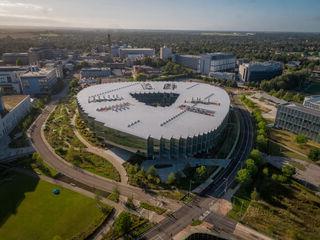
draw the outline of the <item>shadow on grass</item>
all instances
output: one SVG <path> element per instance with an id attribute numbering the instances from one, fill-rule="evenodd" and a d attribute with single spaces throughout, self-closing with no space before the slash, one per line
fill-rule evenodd
<path id="1" fill-rule="evenodd" d="M 30 176 L 25 175 L 21 173 L 16 172 L 12 170 L 12 166 L 8 165 L 0 165 L 0 201 L 1 205 L 0 210 L 0 227 L 9 219 L 11 215 L 15 215 L 19 206 L 23 201 L 27 192 L 33 192 L 38 184 L 40 179 L 35 172 L 30 171 Z"/>

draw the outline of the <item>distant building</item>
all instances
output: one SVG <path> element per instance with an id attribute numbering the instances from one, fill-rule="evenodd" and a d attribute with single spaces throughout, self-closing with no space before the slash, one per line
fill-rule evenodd
<path id="1" fill-rule="evenodd" d="M 18 124 L 26 115 L 30 110 L 31 106 L 31 103 L 30 96 L 17 95 L 7 96 L 1 96 L 1 93 L 0 96 L 0 139 L 5 136 L 9 135 L 9 134 Z M 7 107 L 3 110 L 2 107 Z"/>
<path id="2" fill-rule="evenodd" d="M 80 72 L 80 79 L 87 78 L 103 78 L 110 77 L 111 75 L 111 69 L 109 68 L 82 68 Z"/>
<path id="3" fill-rule="evenodd" d="M 31 67 L 29 71 L 25 73 L 20 76 L 22 89 L 23 94 L 32 95 L 32 96 L 37 95 L 50 94 L 52 91 L 57 81 L 56 71 L 55 68 L 47 69 L 43 68 L 41 69 L 37 67 Z"/>
<path id="4" fill-rule="evenodd" d="M 221 80 L 235 80 L 235 73 L 223 72 L 210 72 L 209 74 L 209 78 L 210 77 Z"/>
<path id="5" fill-rule="evenodd" d="M 316 110 L 320 111 L 320 95 L 313 95 L 315 96 L 311 96 L 305 97 L 303 104 L 306 107 Z"/>
<path id="6" fill-rule="evenodd" d="M 283 64 L 279 62 L 271 61 L 267 61 L 269 62 L 258 62 L 241 64 L 239 67 L 239 71 L 240 79 L 245 82 L 259 82 L 263 80 L 268 80 L 273 78 L 282 74 L 283 70 Z"/>
<path id="7" fill-rule="evenodd" d="M 183 55 L 175 54 L 173 58 L 174 62 L 175 62 L 186 67 L 191 69 L 197 72 L 199 72 L 200 68 L 200 56 L 196 55 Z"/>
<path id="8" fill-rule="evenodd" d="M 36 64 L 41 60 L 56 60 L 63 59 L 67 57 L 67 51 L 64 49 L 57 49 L 49 47 L 39 47 L 35 48 L 31 48 L 28 50 L 29 60 L 30 64 Z"/>
<path id="9" fill-rule="evenodd" d="M 278 108 L 275 123 L 275 127 L 278 128 L 287 130 L 296 134 L 302 134 L 315 141 L 320 142 L 320 111 L 310 108 L 304 106 L 299 104 L 289 103 L 285 103 L 287 104 L 282 104 L 278 106 Z"/>
<path id="10" fill-rule="evenodd" d="M 234 54 L 230 53 L 224 53 L 218 52 L 216 53 L 211 53 L 199 55 L 175 55 L 174 60 L 175 62 L 184 66 L 192 69 L 199 73 L 206 75 L 207 75 L 212 72 L 233 72 L 235 69 L 236 62 L 236 58 Z"/>
<path id="11" fill-rule="evenodd" d="M 226 53 L 218 52 L 216 53 L 210 53 L 201 55 L 200 72 L 202 74 L 208 75 L 211 72 L 234 72 L 236 64 L 236 59 L 235 55 L 231 53 Z"/>
<path id="12" fill-rule="evenodd" d="M 45 68 L 48 69 L 54 69 L 56 71 L 56 75 L 58 79 L 63 79 L 64 75 L 63 70 L 63 65 L 61 61 L 50 61 L 45 64 Z"/>
<path id="13" fill-rule="evenodd" d="M 8 66 L 1 66 L 0 69 L 0 88 L 2 88 L 2 92 L 5 94 L 21 94 L 21 88 L 20 75 L 28 70 L 28 67 Z"/>
<path id="14" fill-rule="evenodd" d="M 134 78 L 138 76 L 138 74 L 144 74 L 148 76 L 155 75 L 159 75 L 161 74 L 161 70 L 153 68 L 153 67 L 142 65 L 135 65 L 134 67 L 133 65 L 132 75 Z"/>
<path id="15" fill-rule="evenodd" d="M 119 48 L 119 57 L 122 58 L 130 58 L 147 57 L 153 57 L 155 54 L 155 50 L 150 48 Z"/>
<path id="16" fill-rule="evenodd" d="M 172 57 L 172 52 L 171 48 L 169 48 L 165 46 L 164 46 L 160 48 L 160 59 L 165 60 L 166 60 Z"/>
<path id="17" fill-rule="evenodd" d="M 16 61 L 19 59 L 22 63 L 24 65 L 28 65 L 29 63 L 29 57 L 28 53 L 5 53 L 2 55 L 2 59 L 5 65 L 6 64 L 16 65 Z"/>

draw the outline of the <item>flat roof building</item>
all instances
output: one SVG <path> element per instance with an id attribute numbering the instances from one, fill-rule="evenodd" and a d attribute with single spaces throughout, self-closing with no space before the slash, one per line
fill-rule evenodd
<path id="1" fill-rule="evenodd" d="M 122 58 L 128 58 L 145 57 L 151 57 L 155 56 L 155 50 L 151 48 L 119 48 L 119 57 Z"/>
<path id="2" fill-rule="evenodd" d="M 2 58 L 4 64 L 9 64 L 16 65 L 17 60 L 19 59 L 21 61 L 22 65 L 28 65 L 29 63 L 29 57 L 28 53 L 3 53 Z"/>
<path id="3" fill-rule="evenodd" d="M 235 69 L 236 63 L 236 59 L 235 55 L 231 53 L 226 53 L 218 52 L 216 53 L 210 53 L 199 55 L 182 55 L 176 54 L 174 58 L 175 62 L 184 66 L 192 69 L 199 73 L 206 75 L 209 75 L 209 73 L 214 72 L 233 72 Z"/>
<path id="4" fill-rule="evenodd" d="M 245 63 L 240 65 L 239 67 L 239 71 L 240 79 L 245 82 L 259 82 L 263 80 L 268 80 L 273 78 L 282 74 L 283 68 L 283 64 L 279 62 L 272 61 L 268 61 L 266 62 L 259 62 Z"/>
<path id="5" fill-rule="evenodd" d="M 94 132 L 108 143 L 135 153 L 138 152 L 145 155 L 150 159 L 177 159 L 186 158 L 197 153 L 208 151 L 216 144 L 221 133 L 225 126 L 229 116 L 230 100 L 228 95 L 223 89 L 210 85 L 194 82 L 122 82 L 96 85 L 84 89 L 78 93 L 77 100 L 80 114 Z"/>
<path id="6" fill-rule="evenodd" d="M 303 104 L 306 107 L 320 111 L 320 95 L 315 95 L 311 96 L 305 97 Z"/>
<path id="7" fill-rule="evenodd" d="M 294 103 L 285 103 L 287 104 L 282 104 L 278 106 L 277 114 L 276 116 L 275 127 L 278 128 L 287 130 L 296 134 L 302 134 L 315 141 L 320 142 L 320 111 L 310 108 L 304 106 L 300 104 Z"/>
<path id="8" fill-rule="evenodd" d="M 35 67 L 31 67 L 30 70 L 20 76 L 21 83 L 22 89 L 23 94 L 35 96 L 36 95 L 40 95 L 47 94 L 51 93 L 57 81 L 57 77 L 55 68 L 48 69 Z"/>
<path id="9" fill-rule="evenodd" d="M 4 136 L 8 136 L 9 134 L 19 123 L 26 115 L 30 110 L 31 106 L 31 103 L 30 96 L 19 95 L 1 96 L 1 93 L 0 96 L 0 104 L 5 108 L 3 109 L 0 108 L 0 139 L 4 137 Z"/>
<path id="10" fill-rule="evenodd" d="M 103 78 L 110 77 L 111 73 L 111 69 L 109 68 L 82 68 L 80 72 L 80 79 L 98 78 Z"/>
<path id="11" fill-rule="evenodd" d="M 172 57 L 172 52 L 171 48 L 169 48 L 165 46 L 164 46 L 160 48 L 160 59 L 165 60 L 166 60 Z"/>

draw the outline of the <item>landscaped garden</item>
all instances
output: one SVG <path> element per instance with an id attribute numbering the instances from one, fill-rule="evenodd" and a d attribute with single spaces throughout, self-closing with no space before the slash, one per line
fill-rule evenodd
<path id="1" fill-rule="evenodd" d="M 72 97 L 71 100 L 65 100 L 59 104 L 49 118 L 44 129 L 45 135 L 48 142 L 52 146 L 56 153 L 64 159 L 76 166 L 96 174 L 116 181 L 120 181 L 120 176 L 118 172 L 111 163 L 107 160 L 103 158 L 92 153 L 86 151 L 85 145 L 81 143 L 79 139 L 75 135 L 71 124 L 71 120 L 74 115 L 76 111 L 76 105 L 75 101 Z"/>
<path id="2" fill-rule="evenodd" d="M 110 213 L 112 208 L 105 205 L 97 204 L 97 201 L 56 185 L 44 181 L 37 178 L 21 174 L 3 171 L 1 172 L 0 199 L 1 204 L 0 213 L 0 239 L 11 240 L 22 239 L 26 240 L 43 239 L 84 239 L 95 231 L 95 230 L 106 218 Z M 52 194 L 55 189 L 59 189 L 59 195 Z"/>

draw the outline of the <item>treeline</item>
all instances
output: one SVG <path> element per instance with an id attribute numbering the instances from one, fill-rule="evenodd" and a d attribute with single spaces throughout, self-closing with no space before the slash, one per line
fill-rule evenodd
<path id="1" fill-rule="evenodd" d="M 310 74 L 306 71 L 302 70 L 300 71 L 292 72 L 284 74 L 280 76 L 278 76 L 270 80 L 263 80 L 260 84 L 260 88 L 265 91 L 269 92 L 273 90 L 278 91 L 281 89 L 286 90 L 302 90 L 302 88 L 308 80 Z"/>

